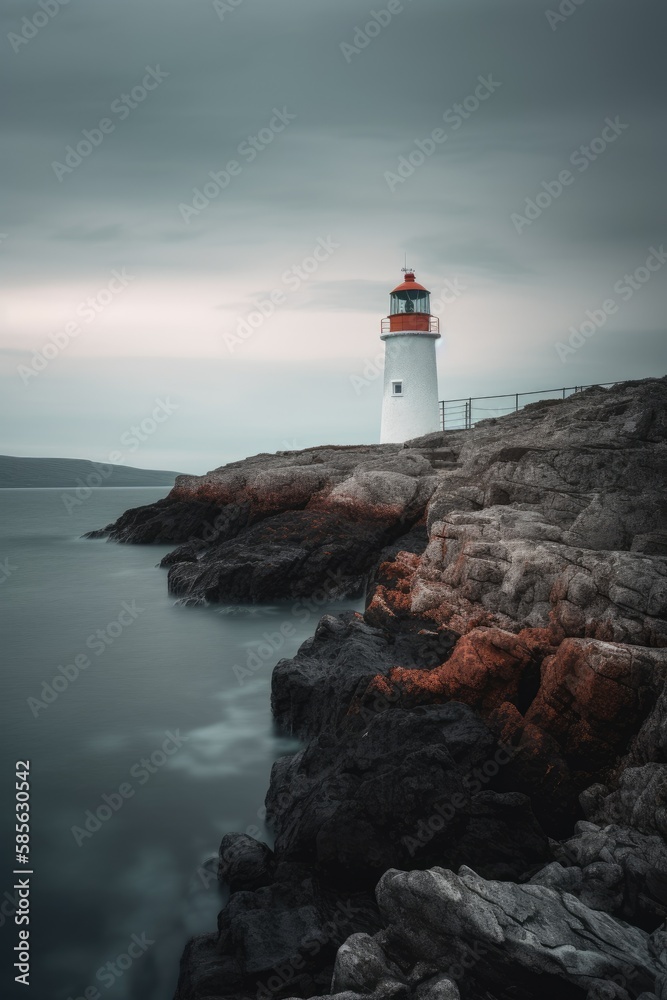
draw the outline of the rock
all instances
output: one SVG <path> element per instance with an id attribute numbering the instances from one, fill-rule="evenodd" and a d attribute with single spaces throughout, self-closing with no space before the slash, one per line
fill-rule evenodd
<path id="1" fill-rule="evenodd" d="M 426 546 L 427 541 L 419 553 L 404 550 L 387 553 L 387 557 L 380 565 L 374 577 L 370 600 L 367 605 L 365 616 L 367 623 L 395 631 L 412 618 L 412 610 L 411 593 L 415 575 L 420 563 L 419 557 Z"/>
<path id="2" fill-rule="evenodd" d="M 588 822 L 579 822 L 576 828 L 575 835 L 554 848 L 554 854 L 562 864 L 548 867 L 532 879 L 545 885 L 544 876 L 553 867 L 560 869 L 554 877 L 563 879 L 561 889 L 573 878 L 576 883 L 569 889 L 589 907 L 613 913 L 645 929 L 653 931 L 667 916 L 667 847 L 662 837 L 643 834 L 634 829 L 613 824 L 601 826 Z M 563 864 L 577 866 L 572 868 L 562 868 Z"/>
<path id="3" fill-rule="evenodd" d="M 283 858 L 314 864 L 334 875 L 340 884 L 372 885 L 379 874 L 393 864 L 422 867 L 437 860 L 457 864 L 467 862 L 500 877 L 517 877 L 528 867 L 546 862 L 549 856 L 547 841 L 533 815 L 526 795 L 495 792 L 495 779 L 508 757 L 485 726 L 466 705 L 451 704 L 407 711 L 398 708 L 378 714 L 363 731 L 337 735 L 322 734 L 296 755 L 278 760 L 273 768 L 267 801 L 267 817 L 276 832 L 275 852 Z"/>
<path id="4" fill-rule="evenodd" d="M 653 695 L 651 708 L 637 735 L 631 740 L 629 750 L 624 759 L 624 767 L 641 766 L 652 761 L 667 764 L 667 672 L 662 662 L 660 668 L 653 672 L 651 678 L 651 686 Z"/>
<path id="5" fill-rule="evenodd" d="M 344 723 L 351 728 L 365 727 L 369 719 L 395 703 L 373 693 L 362 702 L 355 697 L 365 692 L 373 676 L 379 672 L 386 673 L 398 662 L 417 667 L 430 663 L 434 666 L 446 658 L 451 651 L 457 637 L 447 630 L 435 631 L 430 623 L 413 620 L 409 627 L 397 631 L 369 626 L 362 615 L 355 612 L 346 612 L 334 617 L 327 615 L 320 619 L 313 637 L 303 644 L 294 658 L 280 661 L 274 670 L 272 680 L 272 708 L 275 719 L 285 732 L 304 738 L 314 737 L 325 729 L 335 729 Z M 304 603 L 304 612 L 311 606 Z"/>
<path id="6" fill-rule="evenodd" d="M 272 883 L 274 872 L 274 854 L 267 845 L 254 839 L 246 834 L 231 833 L 223 837 L 220 845 L 219 856 L 218 877 L 220 881 L 228 886 L 231 892 L 242 890 L 254 890 Z"/>
<path id="7" fill-rule="evenodd" d="M 125 542 L 180 542 L 179 547 L 163 558 L 162 564 L 169 569 L 169 588 L 174 595 L 218 601 L 258 601 L 310 595 L 318 587 L 326 586 L 330 600 L 362 592 L 383 548 L 408 531 L 422 517 L 437 481 L 431 464 L 422 454 L 395 446 L 358 447 L 309 449 L 303 452 L 261 455 L 217 469 L 202 477 L 180 476 L 168 497 L 158 503 L 126 512 L 117 522 L 91 536 L 107 535 L 113 540 Z"/>
<path id="8" fill-rule="evenodd" d="M 361 594 L 381 548 L 389 541 L 396 530 L 393 523 L 377 520 L 370 522 L 352 520 L 331 512 L 289 511 L 264 520 L 252 526 L 241 535 L 206 551 L 196 562 L 188 561 L 173 563 L 169 570 L 168 583 L 170 592 L 177 595 L 201 595 L 213 602 L 241 601 L 249 603 L 312 596 L 322 587 L 328 601 Z"/>
<path id="9" fill-rule="evenodd" d="M 366 994 L 373 993 L 380 985 L 392 980 L 398 979 L 398 970 L 390 963 L 377 940 L 367 934 L 356 934 L 349 937 L 338 949 L 334 969 L 331 988 L 334 993 L 348 990 Z"/>
<path id="10" fill-rule="evenodd" d="M 391 668 L 385 680 L 376 678 L 376 689 L 407 706 L 428 703 L 459 701 L 478 709 L 483 715 L 487 715 L 504 703 L 509 701 L 523 711 L 530 706 L 539 685 L 539 664 L 541 657 L 550 647 L 550 633 L 546 630 L 525 630 L 518 635 L 495 628 L 475 628 L 458 641 L 444 663 L 426 671 L 402 667 Z"/>
<path id="11" fill-rule="evenodd" d="M 538 693 L 526 714 L 526 719 L 554 737 L 575 769 L 593 772 L 604 766 L 626 747 L 629 740 L 644 719 L 654 698 L 653 683 L 657 673 L 664 677 L 667 670 L 667 649 L 651 649 L 586 639 L 565 639 L 554 655 L 546 658 L 542 666 L 542 678 Z"/>
<path id="12" fill-rule="evenodd" d="M 414 994 L 415 1000 L 460 1000 L 460 994 L 457 986 L 448 976 L 437 976 L 432 979 L 421 984 L 416 990 Z"/>
<path id="13" fill-rule="evenodd" d="M 204 1000 L 218 997 L 223 984 L 229 995 L 241 990 L 243 981 L 240 967 L 232 957 L 221 955 L 218 948 L 218 934 L 209 934 L 192 939 L 186 947 L 180 963 L 180 973 L 174 1000 Z"/>
<path id="14" fill-rule="evenodd" d="M 402 604 L 415 613 L 431 612 L 442 625 L 462 633 L 481 623 L 507 629 L 559 625 L 566 635 L 645 645 L 667 645 L 667 562 L 661 553 L 667 532 L 662 496 L 666 486 L 666 381 L 656 379 L 581 392 L 553 406 L 529 407 L 502 420 L 483 421 L 471 431 L 431 435 L 406 447 L 387 445 L 319 448 L 257 456 L 216 469 L 202 477 L 180 476 L 167 500 L 128 513 L 104 531 L 118 541 L 182 543 L 166 560 L 174 593 L 220 599 L 259 600 L 303 595 L 298 581 L 304 566 L 309 585 L 326 583 L 326 569 L 340 570 L 345 581 L 339 592 L 349 594 L 363 586 L 378 552 L 427 514 L 430 542 Z M 327 564 L 328 541 L 340 531 L 341 543 Z M 265 545 L 269 565 L 263 568 L 255 550 Z M 260 523 L 278 518 L 275 528 L 257 532 Z M 299 533 L 304 536 L 304 552 L 300 555 Z"/>
<path id="15" fill-rule="evenodd" d="M 667 378 L 579 391 L 563 401 L 544 401 L 465 431 L 436 433 L 403 445 L 329 447 L 257 456 L 198 477 L 180 477 L 166 501 L 127 513 L 106 532 L 121 541 L 172 541 L 179 546 L 163 559 L 172 591 L 187 601 L 255 602 L 289 598 L 305 621 L 333 598 L 367 592 L 366 612 L 324 617 L 295 657 L 277 664 L 272 681 L 273 714 L 282 729 L 308 742 L 296 755 L 275 762 L 266 811 L 275 831 L 275 852 L 246 837 L 225 838 L 221 874 L 232 890 L 213 949 L 209 939 L 193 943 L 185 958 L 177 1000 L 337 996 L 339 1000 L 636 1000 L 667 1000 L 667 512 Z"/>
<path id="16" fill-rule="evenodd" d="M 665 625 L 666 564 L 659 554 L 667 519 L 660 499 L 666 486 L 665 429 L 667 382 L 663 379 L 593 390 L 567 399 L 557 407 L 514 414 L 502 420 L 483 422 L 462 437 L 458 470 L 444 477 L 428 505 L 429 544 L 412 586 L 412 611 L 422 614 L 432 611 L 440 622 L 462 633 L 480 623 L 510 627 L 547 627 L 556 621 L 567 635 L 643 645 L 667 645 Z"/>
<path id="17" fill-rule="evenodd" d="M 621 984 L 613 981 L 608 981 L 598 980 L 591 985 L 586 996 L 586 1000 L 630 1000 L 630 996 Z"/>
<path id="18" fill-rule="evenodd" d="M 304 989 L 313 988 L 313 977 L 326 971 L 325 980 L 330 981 L 336 951 L 349 935 L 362 931 L 375 932 L 378 927 L 377 909 L 372 896 L 353 889 L 346 893 L 337 893 L 301 866 L 285 864 L 276 869 L 274 882 L 253 892 L 239 891 L 234 893 L 219 918 L 219 948 L 235 959 L 244 977 L 249 977 L 256 990 L 255 978 L 262 974 L 265 986 L 271 993 L 293 990 L 298 981 Z"/>
<path id="19" fill-rule="evenodd" d="M 509 788 L 522 792 L 530 797 L 534 813 L 545 831 L 552 837 L 562 837 L 569 834 L 579 814 L 578 787 L 556 741 L 536 726 L 526 721 L 514 704 L 506 702 L 488 716 L 487 723 L 502 744 L 512 752 L 511 764 L 499 774 L 499 789 Z"/>
<path id="20" fill-rule="evenodd" d="M 114 523 L 101 530 L 88 533 L 85 537 L 108 537 L 113 541 L 141 544 L 197 541 L 206 543 L 233 536 L 246 522 L 240 508 L 228 509 L 210 501 L 173 499 L 169 498 L 141 507 L 128 510 Z"/>
<path id="21" fill-rule="evenodd" d="M 598 784 L 586 790 L 581 797 L 582 806 L 588 819 L 597 824 L 613 823 L 634 828 L 641 833 L 649 835 L 656 834 L 667 840 L 667 764 L 650 763 L 639 767 L 629 767 L 622 771 L 615 789 Z"/>
<path id="22" fill-rule="evenodd" d="M 432 962 L 444 970 L 468 962 L 470 978 L 483 985 L 491 966 L 495 977 L 494 991 L 513 983 L 516 997 L 531 996 L 524 991 L 539 978 L 543 984 L 542 996 L 556 996 L 557 981 L 561 991 L 578 987 L 583 996 L 596 981 L 620 977 L 627 984 L 632 983 L 632 995 L 652 989 L 658 976 L 664 974 L 664 964 L 653 952 L 649 935 L 601 911 L 591 910 L 572 895 L 541 885 L 514 885 L 510 883 L 485 880 L 466 867 L 457 874 L 439 867 L 426 871 L 386 872 L 377 888 L 378 903 L 386 925 L 387 947 L 409 954 L 412 959 Z M 471 950 L 478 956 L 476 964 L 471 963 Z"/>
<path id="23" fill-rule="evenodd" d="M 578 549 L 563 543 L 557 527 L 545 521 L 545 513 L 528 511 L 520 508 L 495 507 L 468 514 L 452 513 L 430 528 L 430 542 L 415 576 L 412 593 L 412 609 L 421 615 L 428 614 L 457 631 L 465 632 L 477 624 L 496 624 L 504 628 L 528 627 L 545 628 L 555 623 L 568 635 L 649 646 L 667 646 L 667 561 L 626 551 L 599 551 Z M 486 612 L 486 621 L 480 623 L 480 610 Z"/>

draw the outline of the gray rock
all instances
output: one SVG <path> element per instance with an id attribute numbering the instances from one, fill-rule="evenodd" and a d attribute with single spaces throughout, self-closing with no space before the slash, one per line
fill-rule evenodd
<path id="1" fill-rule="evenodd" d="M 654 954 L 648 934 L 600 911 L 591 910 L 572 895 L 540 885 L 518 885 L 484 880 L 466 867 L 457 874 L 439 867 L 428 871 L 386 872 L 377 888 L 378 903 L 387 925 L 387 940 L 414 959 L 449 965 L 454 961 L 466 961 L 472 947 L 479 949 L 481 966 L 492 961 L 499 984 L 505 978 L 521 985 L 522 975 L 536 973 L 587 989 L 599 980 L 612 980 L 619 976 L 632 985 L 632 994 L 652 989 L 658 976 L 665 972 L 664 962 Z"/>
<path id="2" fill-rule="evenodd" d="M 615 789 L 598 784 L 587 789 L 581 796 L 582 807 L 588 819 L 597 824 L 615 824 L 633 828 L 641 833 L 649 835 L 656 834 L 667 840 L 667 763 L 647 763 L 640 767 L 629 767 L 622 771 Z"/>
<path id="3" fill-rule="evenodd" d="M 662 922 L 667 913 L 667 846 L 662 838 L 656 835 L 646 835 L 635 829 L 612 824 L 601 827 L 588 822 L 577 824 L 575 836 L 562 844 L 554 847 L 554 852 L 562 865 L 551 866 L 533 877 L 532 881 L 573 893 L 589 907 L 613 913 L 641 926 L 652 929 Z"/>
<path id="4" fill-rule="evenodd" d="M 414 994 L 415 1000 L 460 1000 L 460 993 L 456 984 L 446 976 L 437 976 L 417 986 Z"/>
<path id="5" fill-rule="evenodd" d="M 274 870 L 274 854 L 267 845 L 245 834 L 227 834 L 221 841 L 219 852 L 218 879 L 228 885 L 232 893 L 241 890 L 253 890 L 269 884 L 273 880 Z"/>
<path id="6" fill-rule="evenodd" d="M 367 934 L 360 933 L 349 937 L 340 947 L 337 953 L 332 981 L 332 992 L 350 990 L 368 994 L 374 992 L 380 983 L 396 977 L 390 975 L 388 960 L 378 941 Z"/>
<path id="7" fill-rule="evenodd" d="M 445 476 L 429 503 L 428 523 L 431 540 L 414 588 L 414 609 L 421 613 L 434 608 L 446 608 L 453 627 L 473 615 L 480 604 L 492 615 L 494 624 L 543 626 L 556 619 L 568 635 L 648 645 L 666 645 L 667 565 L 661 543 L 667 524 L 662 498 L 667 484 L 667 445 L 666 441 L 667 381 L 663 379 L 624 384 L 609 391 L 598 389 L 569 398 L 559 406 L 519 412 L 496 422 L 485 421 L 456 441 L 460 442 L 459 469 Z"/>
<path id="8" fill-rule="evenodd" d="M 599 980 L 591 985 L 586 996 L 586 1000 L 630 1000 L 630 996 L 625 988 L 619 983 L 612 981 L 607 981 Z"/>

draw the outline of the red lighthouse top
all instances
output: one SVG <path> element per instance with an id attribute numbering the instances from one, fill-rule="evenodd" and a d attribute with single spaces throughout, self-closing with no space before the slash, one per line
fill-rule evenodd
<path id="1" fill-rule="evenodd" d="M 404 267 L 405 278 L 403 282 L 398 285 L 392 290 L 390 298 L 390 314 L 382 322 L 382 334 L 397 333 L 424 333 L 439 336 L 439 319 L 430 314 L 430 291 L 417 282 L 413 271 Z"/>
<path id="2" fill-rule="evenodd" d="M 416 290 L 425 292 L 429 291 L 417 282 L 413 271 L 406 271 L 404 281 L 393 289 L 392 294 L 402 291 L 409 290 Z"/>

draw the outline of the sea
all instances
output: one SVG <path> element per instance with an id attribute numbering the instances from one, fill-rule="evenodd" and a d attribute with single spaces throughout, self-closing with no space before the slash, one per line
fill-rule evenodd
<path id="1" fill-rule="evenodd" d="M 0 732 L 0 824 L 2 851 L 0 870 L 0 932 L 3 997 L 26 996 L 46 1000 L 170 1000 L 176 986 L 180 956 L 189 937 L 215 931 L 217 914 L 225 901 L 216 881 L 216 855 L 222 835 L 236 830 L 272 842 L 264 821 L 264 799 L 274 759 L 298 750 L 298 744 L 275 731 L 270 712 L 270 671 L 281 658 L 292 656 L 314 630 L 320 615 L 362 606 L 356 601 L 264 606 L 182 606 L 167 590 L 166 572 L 157 565 L 170 546 L 135 546 L 82 538 L 84 532 L 107 525 L 127 509 L 155 502 L 168 492 L 163 488 L 98 488 L 85 497 L 63 489 L 0 489 L 0 605 L 3 663 Z M 18 948 L 20 931 L 28 930 L 29 989 L 14 980 L 21 973 Z M 26 779 L 29 785 L 29 830 L 16 833 L 16 794 L 25 821 Z"/>

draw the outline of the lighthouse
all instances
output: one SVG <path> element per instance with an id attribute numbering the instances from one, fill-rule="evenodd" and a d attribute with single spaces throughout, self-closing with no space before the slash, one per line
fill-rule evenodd
<path id="1" fill-rule="evenodd" d="M 381 338 L 385 343 L 384 386 L 381 429 L 381 443 L 398 443 L 439 430 L 438 388 L 435 343 L 440 336 L 438 318 L 430 314 L 430 292 L 417 282 L 413 271 L 405 268 L 403 282 L 393 289 L 390 298 L 390 314 L 381 321 Z"/>

